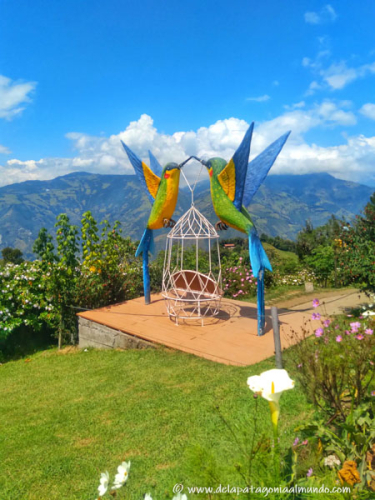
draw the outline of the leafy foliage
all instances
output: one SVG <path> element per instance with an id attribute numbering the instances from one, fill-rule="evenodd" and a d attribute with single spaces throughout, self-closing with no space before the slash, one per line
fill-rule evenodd
<path id="1" fill-rule="evenodd" d="M 7 247 L 3 249 L 2 250 L 2 256 L 4 263 L 20 264 L 24 261 L 22 251 L 16 248 Z"/>
<path id="2" fill-rule="evenodd" d="M 300 427 L 299 430 L 304 434 L 309 436 L 313 435 L 315 439 L 318 439 L 319 445 L 323 452 L 321 456 L 321 465 L 327 464 L 327 459 L 323 456 L 336 456 L 341 464 L 350 461 L 359 464 L 358 471 L 358 484 L 357 489 L 362 489 L 374 482 L 375 484 L 375 474 L 371 466 L 372 456 L 369 451 L 372 447 L 375 440 L 375 404 L 367 399 L 351 410 L 344 421 L 337 421 L 330 425 L 327 425 L 324 419 L 320 418 Z"/>
<path id="3" fill-rule="evenodd" d="M 375 321 L 371 319 L 353 321 L 349 318 L 344 317 L 335 321 L 314 319 L 306 324 L 301 334 L 295 331 L 292 335 L 294 339 L 299 341 L 290 352 L 290 359 L 297 370 L 297 377 L 301 383 L 307 395 L 315 405 L 325 412 L 338 416 L 345 420 L 353 404 L 355 408 L 365 399 L 370 397 L 369 390 L 375 376 L 375 337 L 374 333 Z M 314 335 L 309 338 L 312 330 L 316 331 Z"/>
<path id="4" fill-rule="evenodd" d="M 56 261 L 57 257 L 54 252 L 54 247 L 52 235 L 50 235 L 45 227 L 44 227 L 39 230 L 38 236 L 34 243 L 33 247 L 33 251 L 39 258 L 43 262 L 48 264 Z"/>
<path id="5" fill-rule="evenodd" d="M 74 343 L 77 337 L 77 323 L 76 314 L 79 310 L 99 307 L 139 296 L 142 290 L 142 274 L 139 259 L 134 258 L 136 244 L 128 238 L 122 238 L 118 221 L 112 227 L 108 221 L 103 221 L 100 236 L 97 223 L 89 211 L 82 216 L 81 229 L 71 224 L 68 216 L 64 213 L 58 216 L 56 226 L 57 254 L 54 253 L 53 237 L 42 227 L 34 246 L 34 251 L 41 259 L 32 263 L 8 264 L 3 268 L 0 277 L 0 313 L 1 317 L 0 336 L 4 341 L 13 332 L 20 328 L 29 328 L 31 336 L 33 331 L 39 331 L 46 327 L 56 330 L 60 347 L 63 342 Z M 160 286 L 162 269 L 156 264 L 151 264 L 152 284 Z M 79 245 L 82 240 L 82 253 Z"/>
<path id="6" fill-rule="evenodd" d="M 342 242 L 339 256 L 343 274 L 344 274 L 349 282 L 361 283 L 366 291 L 375 292 L 375 192 L 370 199 L 364 210 L 363 215 L 357 217 L 352 225 L 343 223 L 341 237 Z"/>

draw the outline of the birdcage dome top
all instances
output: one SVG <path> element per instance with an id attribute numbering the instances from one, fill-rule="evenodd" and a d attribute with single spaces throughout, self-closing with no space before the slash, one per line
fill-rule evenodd
<path id="1" fill-rule="evenodd" d="M 199 211 L 193 204 L 190 209 L 181 217 L 173 228 L 172 228 L 167 237 L 173 239 L 215 239 L 220 237 L 214 227 Z"/>

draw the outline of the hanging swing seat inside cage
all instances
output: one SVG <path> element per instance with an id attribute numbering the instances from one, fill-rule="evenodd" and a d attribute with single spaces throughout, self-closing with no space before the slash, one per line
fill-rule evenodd
<path id="1" fill-rule="evenodd" d="M 203 327 L 205 319 L 215 316 L 219 313 L 221 300 L 223 293 L 221 285 L 221 274 L 219 244 L 219 235 L 210 222 L 198 211 L 193 203 L 191 208 L 183 215 L 169 233 L 167 237 L 164 265 L 162 294 L 165 300 L 167 311 L 170 318 L 178 324 L 180 320 L 199 320 Z"/>

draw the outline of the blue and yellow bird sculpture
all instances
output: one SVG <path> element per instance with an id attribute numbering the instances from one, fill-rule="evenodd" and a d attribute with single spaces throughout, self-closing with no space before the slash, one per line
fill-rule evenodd
<path id="1" fill-rule="evenodd" d="M 143 276 L 145 303 L 150 304 L 149 251 L 153 252 L 154 243 L 153 238 L 153 231 L 165 227 L 172 227 L 175 223 L 172 218 L 176 205 L 178 197 L 180 173 L 181 166 L 176 163 L 169 163 L 162 169 L 159 163 L 153 155 L 149 151 L 151 169 L 124 143 L 121 141 L 140 183 L 146 192 L 151 203 L 152 207 L 146 227 L 136 252 L 135 256 L 143 255 Z"/>
<path id="2" fill-rule="evenodd" d="M 229 226 L 248 235 L 250 260 L 253 274 L 257 279 L 257 299 L 258 335 L 263 335 L 265 324 L 264 288 L 264 276 L 265 268 L 272 272 L 272 267 L 260 241 L 256 228 L 246 208 L 257 191 L 277 157 L 288 137 L 290 132 L 284 135 L 274 142 L 252 161 L 249 164 L 250 147 L 254 124 L 252 123 L 246 133 L 240 145 L 232 158 L 228 163 L 223 158 L 212 158 L 207 161 L 200 160 L 207 167 L 210 178 L 211 194 L 214 210 L 220 220 L 216 225 L 217 229 L 224 230 Z"/>

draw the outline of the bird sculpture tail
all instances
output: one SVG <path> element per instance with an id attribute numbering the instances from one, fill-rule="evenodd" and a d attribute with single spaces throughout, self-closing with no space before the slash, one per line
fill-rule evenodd
<path id="1" fill-rule="evenodd" d="M 143 279 L 144 289 L 145 303 L 148 304 L 150 303 L 150 285 L 149 262 L 149 257 L 148 252 L 153 252 L 154 248 L 154 244 L 153 231 L 147 227 L 144 232 L 139 245 L 136 252 L 135 256 L 137 257 L 141 254 L 143 254 Z"/>
<path id="2" fill-rule="evenodd" d="M 257 233 L 254 229 L 249 236 L 249 252 L 253 275 L 257 278 L 257 308 L 258 330 L 258 335 L 264 335 L 265 317 L 264 290 L 264 275 L 265 269 L 272 271 L 272 267 L 265 251 L 261 243 Z"/>

